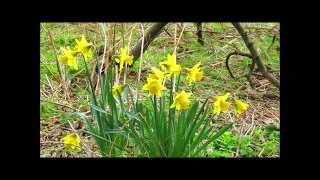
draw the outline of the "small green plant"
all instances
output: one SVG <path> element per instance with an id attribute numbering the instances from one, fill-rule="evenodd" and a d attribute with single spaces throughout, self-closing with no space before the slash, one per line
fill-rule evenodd
<path id="1" fill-rule="evenodd" d="M 60 117 L 65 115 L 65 112 L 59 109 L 58 108 L 58 107 L 51 103 L 43 102 L 41 102 L 40 105 L 40 118 L 46 120 L 50 119 L 49 118 L 49 117 L 56 116 Z"/>
<path id="2" fill-rule="evenodd" d="M 241 140 L 240 149 L 239 153 L 240 157 L 258 157 L 259 155 L 263 157 L 279 157 L 280 132 L 274 131 L 271 132 L 267 130 L 263 132 L 258 129 L 254 129 L 254 136 L 244 136 Z M 237 149 L 238 144 L 239 136 L 235 135 L 230 132 L 226 132 L 221 136 L 209 146 L 204 154 L 207 157 L 234 157 Z"/>

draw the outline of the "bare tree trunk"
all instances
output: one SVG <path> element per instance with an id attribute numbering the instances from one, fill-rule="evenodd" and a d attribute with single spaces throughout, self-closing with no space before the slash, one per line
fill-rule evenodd
<path id="1" fill-rule="evenodd" d="M 167 23 L 153 23 L 153 25 L 148 28 L 145 33 L 144 42 L 143 52 L 145 52 L 146 51 L 148 47 L 151 43 L 160 33 L 163 29 Z M 137 44 L 131 49 L 129 55 L 133 55 L 133 62 L 134 62 L 140 57 L 141 51 L 142 41 L 142 37 Z"/>
<path id="2" fill-rule="evenodd" d="M 250 52 L 254 60 L 257 65 L 258 69 L 262 74 L 264 77 L 268 78 L 270 82 L 276 86 L 276 87 L 280 89 L 280 82 L 271 74 L 267 71 L 264 65 L 261 60 L 259 55 L 256 49 L 254 48 L 253 43 L 252 43 L 247 35 L 247 33 L 243 27 L 240 23 L 232 22 L 232 23 L 237 30 L 240 34 Z"/>

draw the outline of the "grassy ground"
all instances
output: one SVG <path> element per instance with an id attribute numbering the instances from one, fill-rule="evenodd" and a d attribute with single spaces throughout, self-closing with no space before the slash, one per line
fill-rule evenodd
<path id="1" fill-rule="evenodd" d="M 213 120 L 212 125 L 217 129 L 230 122 L 235 122 L 230 132 L 226 133 L 213 143 L 203 153 L 203 157 L 236 157 L 238 137 L 242 134 L 242 139 L 239 152 L 239 157 L 280 157 L 280 129 L 272 130 L 272 125 L 279 127 L 280 123 L 280 91 L 267 80 L 257 72 L 252 76 L 253 80 L 257 85 L 257 89 L 253 90 L 244 76 L 236 79 L 231 78 L 225 65 L 226 56 L 235 50 L 250 53 L 240 36 L 231 23 L 203 23 L 203 37 L 206 45 L 202 46 L 197 42 L 196 29 L 194 23 L 187 23 L 180 45 L 177 49 L 177 63 L 184 67 L 191 67 L 201 60 L 201 68 L 204 72 L 204 78 L 195 84 L 193 98 L 197 98 L 202 101 L 209 96 L 223 95 L 228 92 L 251 105 L 247 112 L 243 123 L 231 113 L 220 114 L 218 120 Z M 47 29 L 51 31 L 56 49 L 60 55 L 59 49 L 66 45 L 75 46 L 75 39 L 80 39 L 82 34 L 86 36 L 88 41 L 98 47 L 104 44 L 104 38 L 101 26 L 97 23 L 41 23 L 40 28 L 40 89 L 41 93 L 40 112 L 40 157 L 92 157 L 87 151 L 71 152 L 64 149 L 60 139 L 73 130 L 65 120 L 65 116 L 71 112 L 80 111 L 88 114 L 90 96 L 88 83 L 85 78 L 85 71 L 81 72 L 72 79 L 71 83 L 67 85 L 70 90 L 70 99 L 67 100 L 60 85 L 55 78 L 59 76 L 51 41 Z M 272 71 L 274 76 L 280 79 L 280 23 L 242 23 L 268 69 Z M 150 68 L 167 59 L 167 53 L 172 54 L 174 46 L 174 26 L 171 22 L 165 29 L 169 33 L 163 32 L 152 43 L 144 54 L 139 91 L 143 99 L 147 94 L 141 88 L 145 81 Z M 232 56 L 229 63 L 234 75 L 238 77 L 249 71 L 252 60 L 242 56 Z M 133 68 L 128 69 L 127 82 L 136 89 L 135 84 L 140 61 L 136 61 Z M 140 37 L 140 31 L 137 25 L 133 30 L 130 42 L 131 49 L 137 42 Z M 122 44 L 122 27 L 119 22 L 116 26 L 116 42 L 119 42 L 115 49 L 119 49 Z M 73 126 L 77 129 L 87 129 L 85 123 L 79 118 L 72 118 Z M 95 152 L 97 148 L 91 136 L 84 136 L 85 144 Z M 126 22 L 124 31 L 127 35 L 124 43 L 128 44 L 130 30 L 135 24 Z M 64 67 L 68 78 L 79 72 L 70 67 Z M 191 88 L 186 80 L 181 80 L 180 88 L 191 92 Z M 80 70 L 84 68 L 83 62 L 79 61 L 78 65 Z M 179 23 L 177 29 L 178 35 L 181 31 Z M 107 23 L 107 35 L 111 23 Z M 144 23 L 145 29 L 151 24 Z M 276 37 L 274 43 L 272 43 L 274 34 Z"/>

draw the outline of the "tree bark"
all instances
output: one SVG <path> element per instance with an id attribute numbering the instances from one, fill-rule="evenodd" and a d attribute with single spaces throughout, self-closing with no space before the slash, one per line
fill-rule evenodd
<path id="1" fill-rule="evenodd" d="M 261 60 L 259 55 L 256 49 L 254 48 L 253 43 L 252 43 L 247 35 L 247 33 L 243 27 L 240 23 L 232 22 L 233 25 L 237 30 L 241 36 L 250 52 L 254 60 L 257 65 L 258 69 L 262 74 L 264 77 L 268 78 L 271 83 L 274 84 L 280 91 L 280 82 L 271 74 L 267 71 L 264 65 Z"/>
<path id="2" fill-rule="evenodd" d="M 145 33 L 144 42 L 143 52 L 145 52 L 146 51 L 148 47 L 151 43 L 161 32 L 167 23 L 153 23 L 153 25 L 148 28 Z M 129 55 L 133 55 L 133 63 L 138 59 L 139 59 L 141 53 L 142 39 L 142 37 L 137 44 L 130 50 Z"/>

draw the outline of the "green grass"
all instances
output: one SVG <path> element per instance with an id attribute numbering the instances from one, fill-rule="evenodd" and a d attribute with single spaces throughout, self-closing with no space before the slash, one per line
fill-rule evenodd
<path id="1" fill-rule="evenodd" d="M 56 116 L 61 116 L 59 117 L 64 118 L 66 116 L 66 112 L 61 109 L 62 108 L 58 106 L 51 103 L 43 102 L 41 102 L 40 105 L 40 118 L 43 119 L 47 120 L 51 117 Z"/>

